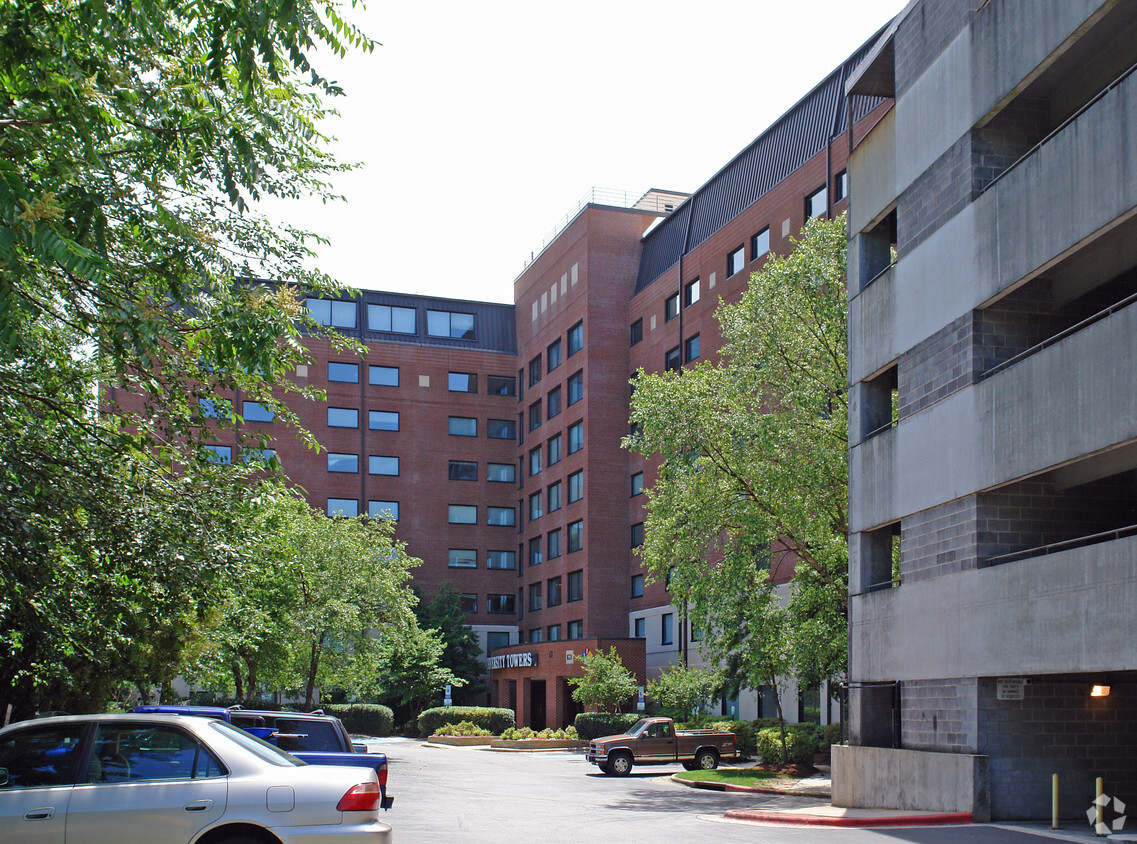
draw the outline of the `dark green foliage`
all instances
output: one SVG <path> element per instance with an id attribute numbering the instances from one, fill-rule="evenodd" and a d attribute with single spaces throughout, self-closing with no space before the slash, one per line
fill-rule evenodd
<path id="1" fill-rule="evenodd" d="M 755 729 L 751 722 L 745 721 L 715 721 L 707 724 L 707 728 L 734 733 L 737 738 L 737 746 L 740 753 L 748 758 L 754 756 L 756 751 L 755 736 Z"/>
<path id="2" fill-rule="evenodd" d="M 394 716 L 390 708 L 382 705 L 352 703 L 354 704 L 331 704 L 322 706 L 325 713 L 339 718 L 349 733 L 370 736 L 390 736 L 393 730 Z"/>
<path id="3" fill-rule="evenodd" d="M 831 723 L 821 728 L 817 735 L 818 749 L 818 753 L 829 753 L 832 745 L 840 742 L 840 723 Z"/>
<path id="4" fill-rule="evenodd" d="M 602 736 L 622 734 L 640 719 L 641 715 L 637 713 L 581 713 L 576 715 L 574 725 L 581 740 L 588 741 Z"/>
<path id="5" fill-rule="evenodd" d="M 466 721 L 488 730 L 494 735 L 499 735 L 506 729 L 516 726 L 515 714 L 513 710 L 500 708 L 464 706 L 452 706 L 428 709 L 419 714 L 417 725 L 419 734 L 429 736 L 445 724 Z"/>
<path id="6" fill-rule="evenodd" d="M 812 730 L 794 729 L 802 725 L 786 725 L 786 750 L 789 763 L 808 764 L 812 762 L 818 746 Z M 755 735 L 756 753 L 759 760 L 765 765 L 781 765 L 783 761 L 783 752 L 780 729 L 775 726 L 759 730 Z"/>
<path id="7" fill-rule="evenodd" d="M 448 670 L 467 684 L 453 688 L 453 701 L 459 705 L 467 704 L 477 699 L 485 692 L 484 673 L 484 664 L 477 659 L 481 652 L 476 632 L 466 623 L 466 615 L 461 606 L 460 594 L 448 583 L 444 583 L 433 597 L 425 601 L 421 600 L 414 610 L 419 624 L 422 629 L 435 629 L 441 634 L 445 649 L 437 665 Z"/>

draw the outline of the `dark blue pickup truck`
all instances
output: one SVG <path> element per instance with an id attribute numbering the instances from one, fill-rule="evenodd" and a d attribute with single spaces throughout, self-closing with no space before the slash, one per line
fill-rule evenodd
<path id="1" fill-rule="evenodd" d="M 369 767 L 376 771 L 381 791 L 383 809 L 389 809 L 394 800 L 386 794 L 388 767 L 386 754 L 366 752 L 364 746 L 353 744 L 348 733 L 339 719 L 318 711 L 310 713 L 244 709 L 238 706 L 226 708 L 222 707 L 179 705 L 151 705 L 135 707 L 133 711 L 140 713 L 165 713 L 197 716 L 227 721 L 274 745 L 311 765 L 327 765 Z"/>

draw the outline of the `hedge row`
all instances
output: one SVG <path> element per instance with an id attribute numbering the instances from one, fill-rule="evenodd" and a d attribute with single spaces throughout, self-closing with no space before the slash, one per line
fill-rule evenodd
<path id="1" fill-rule="evenodd" d="M 417 725 L 420 734 L 429 736 L 436 733 L 439 728 L 446 724 L 452 724 L 465 721 L 487 730 L 493 735 L 499 735 L 507 729 L 516 726 L 514 710 L 500 708 L 465 706 L 451 706 L 449 707 L 437 707 L 423 711 L 418 717 Z"/>
<path id="2" fill-rule="evenodd" d="M 574 726 L 579 736 L 580 740 L 589 741 L 602 736 L 622 734 L 643 717 L 636 713 L 582 713 L 575 717 Z"/>
<path id="3" fill-rule="evenodd" d="M 381 704 L 353 704 L 329 704 L 322 707 L 324 712 L 340 719 L 349 733 L 371 736 L 388 736 L 393 733 L 394 715 L 392 709 Z"/>

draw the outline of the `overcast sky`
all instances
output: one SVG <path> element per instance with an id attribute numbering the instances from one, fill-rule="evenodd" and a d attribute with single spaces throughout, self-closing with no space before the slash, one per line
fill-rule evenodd
<path id="1" fill-rule="evenodd" d="M 342 83 L 348 95 L 336 101 L 342 116 L 329 124 L 338 158 L 365 164 L 336 185 L 348 202 L 334 206 L 300 204 L 270 212 L 330 236 L 332 244 L 321 252 L 320 267 L 353 287 L 512 303 L 512 284 L 530 256 L 592 186 L 627 191 L 632 200 L 651 187 L 691 192 L 702 184 L 898 12 L 905 0 L 798 0 L 791 2 L 576 0 L 570 3 L 442 0 L 394 3 L 371 0 L 368 10 L 353 17 L 381 45 L 372 53 L 322 65 L 323 74 Z"/>

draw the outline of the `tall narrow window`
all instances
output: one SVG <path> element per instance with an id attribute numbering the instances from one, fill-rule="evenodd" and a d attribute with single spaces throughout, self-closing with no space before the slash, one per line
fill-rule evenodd
<path id="1" fill-rule="evenodd" d="M 700 352 L 700 341 L 699 334 L 685 340 L 685 361 L 689 363 L 699 358 Z"/>
<path id="2" fill-rule="evenodd" d="M 769 228 L 767 227 L 753 235 L 751 239 L 751 260 L 754 260 L 766 254 L 769 250 Z"/>
<path id="3" fill-rule="evenodd" d="M 672 613 L 666 613 L 661 616 L 661 644 L 673 644 L 674 627 L 673 622 L 674 617 Z"/>
<path id="4" fill-rule="evenodd" d="M 668 370 L 677 371 L 681 369 L 682 361 L 679 347 L 674 347 L 665 353 L 664 369 Z"/>
<path id="5" fill-rule="evenodd" d="M 581 450 L 584 444 L 583 435 L 583 421 L 570 425 L 568 429 L 568 453 L 572 454 Z"/>
<path id="6" fill-rule="evenodd" d="M 583 600 L 583 570 L 573 571 L 567 574 L 567 602 L 573 602 Z"/>
<path id="7" fill-rule="evenodd" d="M 584 636 L 583 620 L 572 620 L 567 623 L 567 638 L 571 640 L 582 639 Z"/>
<path id="8" fill-rule="evenodd" d="M 743 246 L 739 246 L 728 255 L 727 276 L 732 276 L 742 270 L 745 265 L 745 250 Z"/>
<path id="9" fill-rule="evenodd" d="M 552 560 L 560 557 L 562 553 L 561 539 L 562 535 L 561 529 L 557 528 L 549 532 L 547 538 L 547 545 L 548 559 Z"/>
<path id="10" fill-rule="evenodd" d="M 530 405 L 528 413 L 530 431 L 534 430 L 540 426 L 542 422 L 542 401 L 539 399 Z"/>
<path id="11" fill-rule="evenodd" d="M 561 434 L 556 434 L 548 440 L 547 447 L 547 465 L 552 466 L 560 462 L 562 458 L 561 447 Z"/>
<path id="12" fill-rule="evenodd" d="M 528 566 L 534 566 L 543 563 L 542 550 L 542 538 L 539 536 L 529 540 L 528 545 Z"/>
<path id="13" fill-rule="evenodd" d="M 630 329 L 630 345 L 634 346 L 643 340 L 643 321 L 641 317 L 631 324 Z"/>
<path id="14" fill-rule="evenodd" d="M 550 514 L 562 508 L 562 490 L 561 481 L 556 481 L 547 488 L 547 510 Z"/>
<path id="15" fill-rule="evenodd" d="M 569 407 L 582 399 L 584 395 L 584 384 L 583 371 L 579 370 L 570 376 L 567 382 L 567 402 Z"/>
<path id="16" fill-rule="evenodd" d="M 541 380 L 542 374 L 542 355 L 538 355 L 529 362 L 529 386 L 533 386 Z"/>
<path id="17" fill-rule="evenodd" d="M 567 331 L 567 353 L 569 357 L 573 356 L 583 348 L 583 322 L 579 321 Z"/>
<path id="18" fill-rule="evenodd" d="M 547 395 L 547 418 L 551 419 L 560 414 L 562 407 L 562 388 L 558 386 L 549 391 Z"/>
<path id="19" fill-rule="evenodd" d="M 633 497 L 643 493 L 643 471 L 632 474 L 631 478 L 630 493 Z"/>
<path id="20" fill-rule="evenodd" d="M 686 285 L 684 289 L 684 303 L 685 307 L 689 307 L 699 301 L 700 297 L 700 280 L 696 279 Z"/>
<path id="21" fill-rule="evenodd" d="M 827 210 L 827 193 L 824 186 L 819 189 L 808 196 L 805 201 L 805 213 L 807 219 L 826 216 Z"/>
<path id="22" fill-rule="evenodd" d="M 568 503 L 572 503 L 579 500 L 583 497 L 583 470 L 579 470 L 568 476 Z"/>
<path id="23" fill-rule="evenodd" d="M 679 312 L 679 294 L 676 293 L 666 298 L 665 303 L 665 322 L 669 321 L 677 316 Z"/>
<path id="24" fill-rule="evenodd" d="M 561 365 L 561 341 L 559 337 L 558 339 L 548 346 L 546 351 L 547 367 L 547 371 L 551 372 Z"/>
<path id="25" fill-rule="evenodd" d="M 570 553 L 581 550 L 583 546 L 583 520 L 578 520 L 568 525 L 568 552 Z"/>

